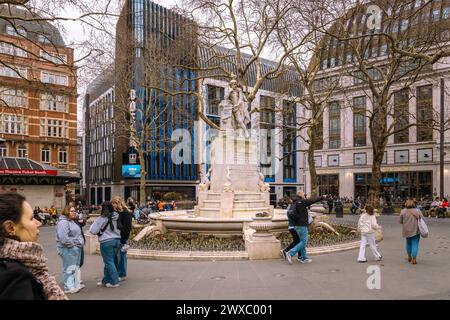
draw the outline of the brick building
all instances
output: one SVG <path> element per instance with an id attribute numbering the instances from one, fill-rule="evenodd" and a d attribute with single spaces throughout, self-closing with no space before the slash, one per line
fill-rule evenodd
<path id="1" fill-rule="evenodd" d="M 47 21 L 35 21 L 37 17 L 26 11 L 13 6 L 0 5 L 0 15 L 4 17 L 10 16 L 17 19 L 0 19 L 0 157 L 10 157 L 27 158 L 46 165 L 76 173 L 77 169 L 77 93 L 76 70 L 73 65 L 74 57 L 73 49 L 66 46 L 59 31 Z"/>
<path id="2" fill-rule="evenodd" d="M 73 65 L 73 49 L 66 47 L 60 33 L 49 22 L 26 22 L 30 14 L 16 8 L 12 15 L 24 17 L 25 20 L 7 20 L 0 20 L 0 58 L 2 62 L 0 69 L 0 94 L 1 98 L 0 137 L 7 141 L 1 145 L 1 155 L 6 156 L 25 157 L 63 169 L 70 169 L 75 170 L 77 166 L 77 136 L 76 132 L 77 120 L 77 97 L 75 69 Z M 0 10 L 6 10 L 6 7 L 0 7 Z"/>

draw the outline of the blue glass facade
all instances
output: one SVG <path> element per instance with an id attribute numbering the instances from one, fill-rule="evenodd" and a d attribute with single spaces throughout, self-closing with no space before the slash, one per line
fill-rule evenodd
<path id="1" fill-rule="evenodd" d="M 151 129 L 151 139 L 147 142 L 149 151 L 144 162 L 147 169 L 147 180 L 170 180 L 193 181 L 197 180 L 196 166 L 194 160 L 195 142 L 194 125 L 196 105 L 195 96 L 186 92 L 196 92 L 197 83 L 195 79 L 196 75 L 193 71 L 173 66 L 169 67 L 165 66 L 160 68 L 161 78 L 160 88 L 170 92 L 183 90 L 186 94 L 172 96 L 165 94 L 161 91 L 150 90 L 139 86 L 146 79 L 145 56 L 145 50 L 149 47 L 167 48 L 173 40 L 183 36 L 183 24 L 185 20 L 179 15 L 148 0 L 131 0 L 128 4 L 131 13 L 129 17 L 135 46 L 133 65 L 132 88 L 136 90 L 137 97 L 137 114 L 149 114 L 152 120 Z M 184 129 L 187 134 L 182 136 L 189 141 L 189 147 L 182 151 L 188 153 L 181 164 L 175 164 L 172 158 L 172 149 L 176 142 L 171 141 L 172 133 L 178 129 Z M 185 50 L 196 50 L 191 46 L 187 45 Z M 156 43 L 150 45 L 149 41 L 156 41 Z M 141 128 L 136 128 L 139 134 Z"/>

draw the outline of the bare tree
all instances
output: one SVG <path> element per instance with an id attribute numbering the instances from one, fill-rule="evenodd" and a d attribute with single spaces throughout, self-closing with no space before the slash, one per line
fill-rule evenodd
<path id="1" fill-rule="evenodd" d="M 320 46 L 323 42 L 323 31 L 330 27 L 334 17 L 328 13 L 338 9 L 334 1 L 321 0 L 312 2 L 299 3 L 294 6 L 289 14 L 285 16 L 277 29 L 277 41 L 288 56 L 287 63 L 299 76 L 300 83 L 304 88 L 304 94 L 299 97 L 294 97 L 293 101 L 299 103 L 303 109 L 304 114 L 297 117 L 295 125 L 297 132 L 296 137 L 285 135 L 289 139 L 282 138 L 283 145 L 289 144 L 293 138 L 301 138 L 306 145 L 306 149 L 299 148 L 293 152 L 306 151 L 308 158 L 308 167 L 311 183 L 311 195 L 315 196 L 319 194 L 317 182 L 317 174 L 314 154 L 317 149 L 321 149 L 323 144 L 323 113 L 328 106 L 332 95 L 341 89 L 342 73 L 337 72 L 327 76 L 322 75 L 320 61 L 314 57 L 321 51 Z"/>
<path id="2" fill-rule="evenodd" d="M 432 64 L 445 55 L 444 51 L 440 51 L 430 59 L 430 54 L 441 40 L 442 30 L 440 22 L 431 22 L 424 26 L 422 19 L 427 16 L 425 12 L 429 7 L 427 2 L 419 8 L 412 7 L 413 1 L 404 2 L 380 2 L 380 24 L 370 22 L 370 7 L 363 4 L 348 12 L 337 22 L 333 28 L 325 32 L 331 37 L 338 41 L 335 53 L 324 50 L 321 57 L 323 62 L 328 53 L 332 60 L 342 58 L 342 64 L 350 79 L 354 78 L 354 84 L 373 102 L 370 110 L 353 109 L 354 113 L 364 116 L 368 122 L 373 155 L 372 174 L 368 197 L 368 202 L 378 208 L 379 204 L 381 169 L 384 153 L 389 137 L 394 135 L 397 142 L 407 141 L 408 135 L 408 129 L 418 124 L 409 122 L 410 113 L 407 107 L 411 96 L 409 87 L 415 82 L 428 76 L 432 68 Z M 418 119 L 420 125 L 427 119 Z"/>

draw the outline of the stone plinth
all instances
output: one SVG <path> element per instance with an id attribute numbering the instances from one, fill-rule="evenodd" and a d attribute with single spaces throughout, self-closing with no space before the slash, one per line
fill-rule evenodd
<path id="1" fill-rule="evenodd" d="M 276 259 L 280 257 L 281 242 L 273 236 L 266 239 L 267 238 L 260 239 L 262 238 L 247 238 L 245 241 L 246 250 L 248 254 L 250 260 L 271 259 Z"/>
<path id="2" fill-rule="evenodd" d="M 270 187 L 264 181 L 264 176 L 259 172 L 258 152 L 257 148 L 258 142 L 256 138 L 246 138 L 234 133 L 233 131 L 222 130 L 212 143 L 211 154 L 210 180 L 203 180 L 198 197 L 198 204 L 195 208 L 195 215 L 200 217 L 221 219 L 224 218 L 250 218 L 259 212 L 267 212 L 273 215 L 273 206 L 270 206 L 270 197 L 269 193 Z"/>
<path id="3" fill-rule="evenodd" d="M 85 253 L 88 254 L 95 254 L 99 246 L 98 236 L 90 234 L 91 233 L 85 233 L 85 237 L 86 241 L 85 246 Z"/>
<path id="4" fill-rule="evenodd" d="M 267 217 L 253 217 L 251 223 L 247 226 L 255 231 L 251 232 L 253 230 L 244 230 L 246 251 L 248 252 L 249 258 L 250 260 L 269 259 L 279 258 L 279 253 L 281 249 L 281 242 L 270 232 L 274 227 L 275 225 L 272 221 L 272 216 Z"/>
<path id="5" fill-rule="evenodd" d="M 259 192 L 258 184 L 259 180 L 259 165 L 257 159 L 257 139 L 253 138 L 244 138 L 223 132 L 213 141 L 211 149 L 211 165 L 212 169 L 211 176 L 211 192 L 216 192 L 220 193 L 226 191 Z M 229 184 L 227 188 L 226 184 Z"/>

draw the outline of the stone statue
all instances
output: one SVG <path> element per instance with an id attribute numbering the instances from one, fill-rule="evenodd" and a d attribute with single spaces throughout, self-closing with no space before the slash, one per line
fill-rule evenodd
<path id="1" fill-rule="evenodd" d="M 209 168 L 208 172 L 206 175 L 203 173 L 201 173 L 201 182 L 199 186 L 200 191 L 205 191 L 209 190 L 210 184 L 210 177 L 212 170 L 212 168 Z"/>
<path id="2" fill-rule="evenodd" d="M 232 185 L 231 172 L 229 167 L 227 167 L 227 169 L 226 182 L 224 183 L 223 188 L 224 192 L 234 192 Z"/>
<path id="3" fill-rule="evenodd" d="M 265 193 L 270 191 L 270 186 L 269 184 L 264 182 L 264 176 L 260 171 L 259 176 L 259 180 L 258 185 L 262 193 Z"/>
<path id="4" fill-rule="evenodd" d="M 221 109 L 221 129 L 223 130 L 232 129 L 237 130 L 242 129 L 246 138 L 250 137 L 246 126 L 250 123 L 250 116 L 247 109 L 247 103 L 244 94 L 242 90 L 239 86 L 237 81 L 233 79 L 229 84 L 231 90 L 226 99 L 221 101 L 219 105 Z"/>

